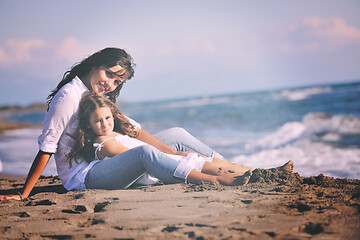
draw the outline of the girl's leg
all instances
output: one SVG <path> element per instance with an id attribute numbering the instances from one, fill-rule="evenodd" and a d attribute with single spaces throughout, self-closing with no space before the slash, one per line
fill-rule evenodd
<path id="1" fill-rule="evenodd" d="M 164 154 L 153 147 L 148 145 L 145 145 L 132 149 L 113 157 L 101 161 L 93 166 L 87 174 L 85 182 L 86 188 L 93 189 L 123 189 L 128 187 L 147 172 L 166 183 L 175 183 L 184 182 L 186 175 L 177 174 L 178 178 L 174 177 L 179 166 L 179 162 Z"/>
<path id="2" fill-rule="evenodd" d="M 251 176 L 251 172 L 249 171 L 244 174 L 241 176 L 234 176 L 229 174 L 215 175 L 210 174 L 206 174 L 202 172 L 199 172 L 195 170 L 192 170 L 189 174 L 187 178 L 187 181 L 192 183 L 209 182 L 225 185 L 242 185 L 247 184 Z"/>
<path id="3" fill-rule="evenodd" d="M 188 173 L 187 182 L 192 183 L 210 182 L 217 183 L 217 184 L 221 183 L 218 181 L 218 176 L 206 174 L 195 170 L 191 170 L 189 174 Z"/>
<path id="4" fill-rule="evenodd" d="M 228 160 L 224 159 L 212 158 L 214 159 L 210 162 L 205 162 L 205 163 L 202 169 L 202 172 L 208 174 L 214 175 L 218 175 L 229 174 L 235 176 L 240 176 L 242 175 L 249 170 L 254 170 L 251 168 L 247 167 L 229 162 Z"/>

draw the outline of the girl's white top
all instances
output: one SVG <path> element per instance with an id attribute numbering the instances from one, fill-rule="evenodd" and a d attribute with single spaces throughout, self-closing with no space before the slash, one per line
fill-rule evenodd
<path id="1" fill-rule="evenodd" d="M 79 159 L 77 164 L 73 159 L 71 169 L 66 157 L 73 145 L 74 141 L 72 137 L 73 134 L 78 125 L 78 116 L 77 112 L 82 95 L 88 89 L 78 77 L 75 77 L 72 81 L 63 86 L 53 98 L 50 105 L 44 121 L 42 134 L 38 137 L 39 149 L 44 152 L 50 153 L 54 153 L 58 174 L 64 187 L 68 190 L 74 190 L 85 189 L 85 178 L 87 173 L 97 161 L 94 161 L 89 164 L 83 159 Z M 140 128 L 141 126 L 133 120 L 129 118 L 130 122 L 136 127 Z"/>

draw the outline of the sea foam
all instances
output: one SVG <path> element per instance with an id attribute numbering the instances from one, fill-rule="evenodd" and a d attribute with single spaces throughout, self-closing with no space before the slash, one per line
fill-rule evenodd
<path id="1" fill-rule="evenodd" d="M 280 91 L 280 93 L 277 93 L 273 94 L 274 99 L 278 100 L 282 100 L 297 101 L 306 99 L 312 96 L 330 92 L 332 91 L 332 88 L 329 86 L 325 87 L 315 87 L 299 89 L 292 90 L 288 90 L 288 89 Z"/>
<path id="2" fill-rule="evenodd" d="M 192 99 L 180 101 L 172 101 L 168 102 L 163 106 L 166 108 L 173 108 L 190 107 L 194 107 L 210 105 L 214 105 L 226 103 L 230 102 L 233 99 L 230 97 L 204 97 L 202 98 Z"/>
<path id="3" fill-rule="evenodd" d="M 353 136 L 360 135 L 360 118 L 354 116 L 340 115 L 332 115 L 324 113 L 309 113 L 304 116 L 302 121 L 300 122 L 295 121 L 286 123 L 279 128 L 274 132 L 255 141 L 246 145 L 245 148 L 249 150 L 250 149 L 260 148 L 264 149 L 281 147 L 295 142 L 302 139 L 310 139 L 320 141 L 341 141 L 341 138 L 348 136 Z"/>

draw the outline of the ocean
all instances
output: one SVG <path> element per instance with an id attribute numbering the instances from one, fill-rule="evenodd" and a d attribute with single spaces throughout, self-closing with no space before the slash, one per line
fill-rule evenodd
<path id="1" fill-rule="evenodd" d="M 281 165 L 289 160 L 293 161 L 295 165 L 294 171 L 303 176 L 310 176 L 322 173 L 327 176 L 360 179 L 360 82 L 344 83 L 282 89 L 267 91 L 229 94 L 137 103 L 123 103 L 118 105 L 123 112 L 141 124 L 143 129 L 153 134 L 162 130 L 173 127 L 182 127 L 231 161 L 240 164 L 255 168 L 269 168 Z M 0 172 L 7 174 L 26 175 L 38 150 L 37 143 L 37 136 L 41 133 L 41 129 L 21 129 L 6 132 L 0 139 Z M 41 123 L 44 117 L 44 111 L 9 116 L 10 120 Z M 56 175 L 55 161 L 51 159 L 43 175 Z"/>

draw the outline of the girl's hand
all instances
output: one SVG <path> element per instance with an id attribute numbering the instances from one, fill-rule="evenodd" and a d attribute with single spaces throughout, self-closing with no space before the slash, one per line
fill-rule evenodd
<path id="1" fill-rule="evenodd" d="M 175 155 L 186 156 L 191 153 L 194 153 L 198 155 L 198 156 L 205 157 L 204 155 L 194 152 L 186 151 L 177 151 Z"/>
<path id="2" fill-rule="evenodd" d="M 21 200 L 23 199 L 21 195 L 19 194 L 17 195 L 0 195 L 0 201 L 15 200 Z"/>

